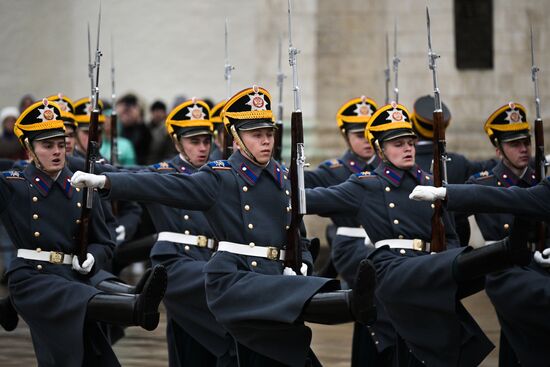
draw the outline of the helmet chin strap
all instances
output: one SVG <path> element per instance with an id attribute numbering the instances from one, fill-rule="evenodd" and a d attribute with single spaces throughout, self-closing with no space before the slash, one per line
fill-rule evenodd
<path id="1" fill-rule="evenodd" d="M 375 139 L 374 144 L 375 146 L 375 150 L 379 152 L 379 156 L 380 155 L 382 160 L 387 163 L 391 163 L 386 157 L 383 151 L 379 141 L 378 139 Z"/>
<path id="2" fill-rule="evenodd" d="M 190 160 L 188 156 L 185 151 L 184 147 L 183 146 L 178 138 L 176 133 L 173 133 L 171 136 L 172 140 L 174 143 L 177 149 L 182 156 L 186 161 L 190 163 Z"/>
<path id="3" fill-rule="evenodd" d="M 24 144 L 29 153 L 30 153 L 32 161 L 34 162 L 36 167 L 41 170 L 43 170 L 43 166 L 36 155 L 32 146 L 28 138 L 25 138 L 24 140 Z"/>
<path id="4" fill-rule="evenodd" d="M 255 156 L 251 153 L 242 140 L 239 135 L 233 124 L 230 128 L 230 130 L 234 140 L 239 146 L 244 154 L 249 158 L 256 164 L 259 166 L 266 166 L 266 164 L 263 164 L 258 161 Z"/>

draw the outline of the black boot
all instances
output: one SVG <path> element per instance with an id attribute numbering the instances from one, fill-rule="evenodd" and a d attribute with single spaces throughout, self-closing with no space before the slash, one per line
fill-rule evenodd
<path id="1" fill-rule="evenodd" d="M 142 292 L 146 282 L 149 278 L 151 274 L 152 269 L 148 268 L 140 279 L 138 283 L 134 286 L 115 280 L 105 280 L 97 284 L 96 288 L 106 293 L 115 293 L 134 294 L 138 294 Z"/>
<path id="2" fill-rule="evenodd" d="M 143 291 L 139 294 L 134 295 L 128 294 L 113 294 L 101 293 L 96 295 L 88 302 L 87 317 L 92 320 L 99 321 L 122 326 L 140 326 L 147 330 L 154 330 L 158 325 L 160 315 L 158 309 L 158 307 L 165 293 L 167 282 L 167 276 L 165 268 L 161 265 L 157 265 L 153 269 L 149 277 L 143 287 Z"/>
<path id="3" fill-rule="evenodd" d="M 13 306 L 9 297 L 4 298 L 0 299 L 0 325 L 7 331 L 13 331 L 17 326 L 19 318 L 17 313 Z"/>
<path id="4" fill-rule="evenodd" d="M 360 264 L 356 279 L 356 286 L 354 290 L 345 290 L 315 294 L 306 305 L 302 314 L 304 321 L 329 325 L 355 321 L 367 324 L 373 323 L 376 319 L 376 310 L 374 304 L 374 291 L 376 283 L 375 271 L 370 261 L 364 259 Z"/>
<path id="5" fill-rule="evenodd" d="M 527 241 L 529 229 L 529 222 L 516 216 L 510 236 L 501 241 L 465 252 L 457 256 L 453 264 L 453 274 L 457 282 L 467 281 L 482 277 L 490 273 L 508 268 L 516 265 L 521 266 L 525 266 L 529 264 L 532 258 L 532 254 L 527 245 Z"/>

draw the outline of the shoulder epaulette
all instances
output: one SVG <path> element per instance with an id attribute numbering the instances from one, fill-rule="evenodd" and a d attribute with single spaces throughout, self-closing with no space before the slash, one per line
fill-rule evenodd
<path id="1" fill-rule="evenodd" d="M 165 162 L 162 162 L 155 164 L 151 167 L 154 169 L 158 171 L 175 170 L 169 163 Z"/>
<path id="2" fill-rule="evenodd" d="M 327 160 L 323 162 L 322 161 L 322 165 L 332 169 L 340 167 L 343 165 L 343 161 L 339 159 L 330 159 L 332 160 Z"/>
<path id="3" fill-rule="evenodd" d="M 357 173 L 354 175 L 360 179 L 375 177 L 376 177 L 377 174 L 375 172 L 367 171 L 364 171 Z"/>
<path id="4" fill-rule="evenodd" d="M 231 169 L 231 165 L 229 161 L 225 160 L 218 160 L 210 162 L 207 165 L 213 169 L 216 170 L 227 170 Z"/>
<path id="5" fill-rule="evenodd" d="M 24 177 L 22 176 L 20 171 L 13 170 L 11 171 L 6 171 L 2 172 L 3 176 L 7 179 L 24 179 Z"/>
<path id="6" fill-rule="evenodd" d="M 495 176 L 494 175 L 491 169 L 491 171 L 484 170 L 486 171 L 483 171 L 476 173 L 473 175 L 474 179 L 484 179 L 489 178 L 493 176 Z"/>

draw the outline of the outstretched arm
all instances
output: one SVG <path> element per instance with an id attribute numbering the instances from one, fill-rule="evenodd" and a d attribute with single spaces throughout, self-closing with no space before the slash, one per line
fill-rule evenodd
<path id="1" fill-rule="evenodd" d="M 306 196 L 307 214 L 316 214 L 324 216 L 330 216 L 337 213 L 347 213 L 350 215 L 356 215 L 364 196 L 365 191 L 360 184 L 353 179 L 349 179 L 341 184 L 327 188 L 306 189 Z"/>

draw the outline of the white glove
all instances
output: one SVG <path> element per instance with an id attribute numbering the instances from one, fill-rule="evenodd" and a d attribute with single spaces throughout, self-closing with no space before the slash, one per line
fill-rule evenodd
<path id="1" fill-rule="evenodd" d="M 296 273 L 293 269 L 289 267 L 285 267 L 283 271 L 283 275 L 291 276 L 295 276 L 296 274 Z M 303 276 L 307 276 L 308 266 L 308 265 L 302 262 L 302 264 L 300 270 L 300 271 Z"/>
<path id="2" fill-rule="evenodd" d="M 118 242 L 122 242 L 124 241 L 126 237 L 126 233 L 125 228 L 123 225 L 118 225 L 115 230 L 116 234 L 116 241 Z"/>
<path id="3" fill-rule="evenodd" d="M 416 186 L 409 196 L 410 199 L 420 201 L 428 201 L 432 202 L 439 199 L 445 199 L 446 195 L 446 188 L 442 187 L 424 186 L 420 185 Z"/>
<path id="4" fill-rule="evenodd" d="M 104 175 L 98 175 L 86 173 L 81 171 L 76 171 L 73 175 L 71 179 L 71 185 L 77 188 L 82 188 L 86 187 L 93 188 L 98 188 L 102 189 L 105 185 L 107 177 Z"/>
<path id="5" fill-rule="evenodd" d="M 543 250 L 542 254 L 538 251 L 535 252 L 534 257 L 535 262 L 540 266 L 546 268 L 550 268 L 550 248 L 547 248 Z"/>
<path id="6" fill-rule="evenodd" d="M 95 259 L 91 253 L 87 253 L 87 257 L 85 261 L 83 262 L 82 267 L 79 263 L 78 256 L 75 255 L 73 258 L 72 265 L 73 270 L 74 270 L 81 274 L 88 274 L 91 270 L 95 262 Z"/>

